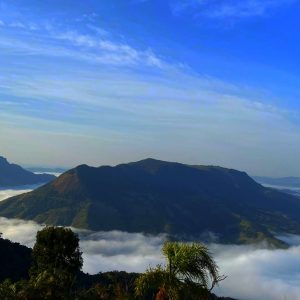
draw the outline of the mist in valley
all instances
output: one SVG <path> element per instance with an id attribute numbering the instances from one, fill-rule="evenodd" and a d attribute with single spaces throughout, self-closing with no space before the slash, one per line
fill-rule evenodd
<path id="1" fill-rule="evenodd" d="M 215 288 L 215 293 L 221 296 L 228 296 L 237 298 L 241 300 L 252 299 L 278 300 L 285 299 L 294 300 L 299 299 L 300 289 L 299 283 L 300 279 L 300 236 L 283 235 L 279 237 L 291 245 L 288 249 L 270 249 L 266 243 L 254 246 L 242 245 L 230 245 L 212 244 L 208 245 L 220 268 L 220 273 L 227 276 L 226 280 L 222 281 L 219 287 Z M 144 272 L 149 266 L 153 267 L 164 262 L 161 252 L 161 247 L 166 239 L 165 235 L 152 236 L 139 233 L 132 233 L 117 231 L 97 232 L 72 228 L 78 233 L 84 260 L 83 271 L 92 274 L 114 270 L 124 270 L 130 272 Z M 15 219 L 0 218 L 0 230 L 4 238 L 32 247 L 34 245 L 36 232 L 44 226 L 34 222 Z M 30 191 L 29 188 L 0 190 L 1 199 Z"/>

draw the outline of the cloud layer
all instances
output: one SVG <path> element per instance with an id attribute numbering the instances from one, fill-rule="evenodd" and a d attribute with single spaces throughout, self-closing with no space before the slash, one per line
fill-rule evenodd
<path id="1" fill-rule="evenodd" d="M 10 197 L 16 196 L 21 194 L 29 192 L 34 189 L 41 185 L 26 185 L 24 186 L 20 186 L 8 189 L 6 188 L 1 188 L 0 186 L 0 201 L 2 201 Z"/>
<path id="2" fill-rule="evenodd" d="M 251 299 L 256 300 L 280 300 L 284 299 L 297 300 L 300 293 L 300 273 L 299 269 L 300 261 L 300 237 L 291 236 L 283 238 L 287 241 L 293 242 L 294 246 L 286 250 L 272 250 L 262 247 L 211 244 L 209 246 L 220 268 L 221 273 L 228 276 L 215 291 L 218 295 L 235 297 L 241 300 Z M 148 267 L 163 263 L 163 259 L 160 252 L 165 236 L 148 236 L 141 234 L 116 231 L 106 232 L 93 232 L 73 229 L 80 235 L 80 245 L 83 251 L 84 263 L 83 271 L 94 274 L 100 271 L 119 270 L 138 272 L 143 272 Z M 36 232 L 42 227 L 34 222 L 12 219 L 0 218 L 0 230 L 5 238 L 33 247 Z"/>
<path id="3" fill-rule="evenodd" d="M 256 300 L 280 300 L 285 299 L 298 300 L 300 292 L 300 236 L 284 235 L 279 238 L 293 245 L 287 250 L 274 250 L 266 249 L 266 245 L 256 246 L 244 246 L 211 244 L 209 246 L 220 268 L 221 273 L 227 275 L 226 280 L 222 282 L 215 292 L 219 295 L 235 297 L 241 300 L 251 299 Z M 79 234 L 81 247 L 83 251 L 84 265 L 83 270 L 92 274 L 102 271 L 117 270 L 123 270 L 135 272 L 143 272 L 147 267 L 156 265 L 163 262 L 160 250 L 165 239 L 164 235 L 157 236 L 145 235 L 138 233 L 130 233 L 117 231 L 103 232 L 95 232 L 73 229 Z M 43 227 L 35 222 L 12 219 L 0 218 L 0 230 L 5 238 L 32 247 L 35 241 L 36 232 Z M 4 196 L 20 193 L 24 190 L 1 190 Z"/>
<path id="4" fill-rule="evenodd" d="M 298 243 L 298 246 L 294 246 L 286 250 L 278 250 L 262 249 L 249 246 L 233 246 L 215 245 L 211 246 L 221 270 L 228 276 L 217 290 L 218 294 L 226 296 L 233 296 L 239 299 L 257 299 L 274 300 L 289 299 L 294 300 L 299 299 L 300 289 L 300 274 L 299 270 L 300 260 L 300 248 Z"/>

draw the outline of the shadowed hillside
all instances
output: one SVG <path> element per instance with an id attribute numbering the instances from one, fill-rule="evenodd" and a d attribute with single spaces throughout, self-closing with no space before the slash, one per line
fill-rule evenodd
<path id="1" fill-rule="evenodd" d="M 185 239 L 194 238 L 201 238 L 214 235 L 220 242 L 233 243 L 249 243 L 261 241 L 265 239 L 277 246 L 284 245 L 274 237 L 273 232 L 279 232 L 300 233 L 300 203 L 298 199 L 274 190 L 266 188 L 257 183 L 245 173 L 230 169 L 208 166 L 191 166 L 177 163 L 165 162 L 152 159 L 148 159 L 138 162 L 119 165 L 115 167 L 105 166 L 97 168 L 81 165 L 65 173 L 54 181 L 32 192 L 8 199 L 0 203 L 0 216 L 34 220 L 38 222 L 57 225 L 71 225 L 75 227 L 97 230 L 120 230 L 132 232 L 159 233 L 163 232 L 173 235 L 178 235 Z"/>
<path id="2" fill-rule="evenodd" d="M 28 277 L 28 271 L 30 266 L 32 262 L 31 255 L 31 249 L 28 248 L 17 243 L 14 243 L 8 240 L 4 239 L 0 237 L 0 263 L 1 267 L 0 276 L 0 282 L 8 278 L 14 281 L 14 280 L 27 279 Z"/>

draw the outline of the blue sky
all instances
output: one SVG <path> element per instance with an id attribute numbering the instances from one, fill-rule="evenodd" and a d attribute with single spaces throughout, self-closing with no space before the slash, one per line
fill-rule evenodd
<path id="1" fill-rule="evenodd" d="M 298 156 L 300 141 L 300 67 L 300 43 L 299 26 L 300 0 L 179 0 L 41 1 L 22 1 L 0 1 L 0 153 L 13 161 L 28 165 L 64 166 L 71 167 L 84 162 L 93 165 L 112 164 L 150 157 L 196 164 L 213 164 L 245 170 L 251 174 L 277 176 L 300 175 L 300 160 Z"/>

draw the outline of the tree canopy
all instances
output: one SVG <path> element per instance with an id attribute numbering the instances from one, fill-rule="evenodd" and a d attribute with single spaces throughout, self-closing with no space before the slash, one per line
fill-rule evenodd
<path id="1" fill-rule="evenodd" d="M 167 261 L 165 267 L 159 265 L 155 268 L 148 269 L 146 273 L 142 274 L 136 281 L 136 296 L 142 296 L 149 295 L 149 293 L 156 294 L 157 299 L 168 299 L 172 300 L 183 299 L 202 299 L 209 296 L 210 292 L 217 283 L 225 278 L 224 276 L 219 276 L 218 267 L 209 252 L 207 247 L 199 243 L 192 243 L 192 244 L 176 242 L 166 242 L 163 247 L 162 252 Z"/>
<path id="2" fill-rule="evenodd" d="M 46 227 L 37 233 L 36 242 L 33 248 L 32 254 L 33 260 L 33 265 L 30 272 L 30 283 L 34 290 L 44 299 L 69 299 L 67 296 L 71 294 L 71 290 L 75 282 L 77 273 L 80 271 L 83 263 L 82 254 L 79 247 L 79 238 L 71 229 L 62 227 Z"/>
<path id="3" fill-rule="evenodd" d="M 48 270 L 60 269 L 72 273 L 78 272 L 81 268 L 83 263 L 82 254 L 79 247 L 79 238 L 71 229 L 62 227 L 54 227 L 50 226 L 52 227 L 47 227 L 38 232 L 36 238 L 36 242 L 33 248 L 32 257 L 33 255 L 33 265 L 32 272 L 40 272 Z"/>
<path id="4" fill-rule="evenodd" d="M 219 276 L 217 265 L 204 245 L 196 243 L 191 244 L 168 242 L 164 244 L 162 251 L 167 263 L 150 269 L 144 274 L 120 272 L 108 272 L 91 275 L 81 272 L 82 260 L 78 236 L 71 229 L 59 227 L 46 227 L 37 233 L 37 239 L 32 251 L 28 249 L 30 264 L 30 251 L 32 255 L 32 265 L 29 276 L 16 282 L 10 277 L 0 283 L 0 299 L 7 300 L 74 300 L 110 299 L 121 300 L 137 299 L 152 300 L 205 300 L 219 299 L 210 292 L 215 285 L 225 277 Z M 13 243 L 11 248 L 24 250 L 22 246 Z"/>

